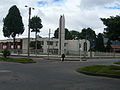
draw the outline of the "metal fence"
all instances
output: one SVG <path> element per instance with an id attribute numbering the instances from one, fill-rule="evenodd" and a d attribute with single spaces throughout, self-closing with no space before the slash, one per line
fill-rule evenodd
<path id="1" fill-rule="evenodd" d="M 91 52 L 77 51 L 67 51 L 64 53 L 68 56 L 73 56 L 80 57 L 78 56 L 83 57 L 120 57 L 120 53 L 110 52 Z M 43 49 L 38 49 L 36 52 L 34 49 L 30 49 L 30 54 L 35 55 L 49 55 L 47 54 L 52 55 L 58 55 L 58 51 L 54 50 L 48 50 L 45 52 L 44 53 Z M 27 53 L 27 49 L 10 49 L 11 54 L 21 55 L 25 55 L 23 54 L 27 55 L 28 51 Z M 1 48 L 0 52 L 1 54 L 3 50 Z"/>

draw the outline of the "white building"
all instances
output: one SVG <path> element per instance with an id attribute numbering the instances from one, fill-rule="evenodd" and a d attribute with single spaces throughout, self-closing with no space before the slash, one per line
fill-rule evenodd
<path id="1" fill-rule="evenodd" d="M 65 54 L 77 54 L 81 51 L 85 51 L 86 50 L 88 51 L 90 48 L 90 42 L 88 40 L 82 39 L 84 40 L 65 40 L 64 46 L 64 50 Z M 48 50 L 50 54 L 58 54 L 59 46 L 59 40 L 54 38 L 48 39 L 50 38 L 38 38 L 37 41 L 39 41 L 41 43 L 42 49 L 37 51 L 39 52 L 37 53 L 48 54 Z M 20 49 L 24 52 L 21 53 L 27 53 L 28 43 L 28 39 L 26 38 L 17 38 L 16 41 L 16 48 L 14 49 Z M 5 40 L 0 40 L 0 49 L 8 48 L 9 49 L 13 49 L 13 41 L 12 39 L 9 39 Z M 35 39 L 33 38 L 31 38 L 30 41 L 35 41 Z M 32 52 L 34 53 L 34 51 L 32 48 L 31 51 Z M 87 44 L 87 48 L 86 46 Z"/>

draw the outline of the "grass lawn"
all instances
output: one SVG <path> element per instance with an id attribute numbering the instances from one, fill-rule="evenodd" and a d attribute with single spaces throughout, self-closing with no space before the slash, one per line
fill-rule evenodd
<path id="1" fill-rule="evenodd" d="M 120 64 L 120 61 L 116 61 L 118 62 L 114 62 L 114 64 Z"/>
<path id="2" fill-rule="evenodd" d="M 15 62 L 22 63 L 35 63 L 35 61 L 31 60 L 33 59 L 23 58 L 8 58 L 0 57 L 0 61 Z"/>
<path id="3" fill-rule="evenodd" d="M 93 65 L 91 66 L 87 66 L 80 68 L 77 69 L 77 71 L 85 74 L 92 75 L 103 76 L 107 76 L 110 77 L 108 76 L 113 77 L 120 77 L 120 66 L 110 65 L 109 66 L 103 65 Z"/>

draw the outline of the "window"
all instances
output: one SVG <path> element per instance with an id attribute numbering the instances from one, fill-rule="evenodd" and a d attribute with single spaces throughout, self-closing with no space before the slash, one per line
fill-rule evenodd
<path id="1" fill-rule="evenodd" d="M 44 41 L 39 41 L 40 45 L 44 45 Z"/>
<path id="2" fill-rule="evenodd" d="M 67 43 L 64 43 L 65 48 L 67 45 Z"/>
<path id="3" fill-rule="evenodd" d="M 84 42 L 84 51 L 87 51 L 87 44 L 88 43 Z"/>
<path id="4" fill-rule="evenodd" d="M 58 41 L 56 41 L 55 44 L 55 46 L 58 46 Z"/>
<path id="5" fill-rule="evenodd" d="M 47 45 L 53 45 L 53 41 L 47 41 Z"/>

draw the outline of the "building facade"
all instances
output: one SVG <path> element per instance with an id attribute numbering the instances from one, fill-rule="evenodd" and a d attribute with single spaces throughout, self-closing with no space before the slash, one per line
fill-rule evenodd
<path id="1" fill-rule="evenodd" d="M 80 52 L 81 51 L 88 51 L 90 48 L 90 42 L 88 40 L 82 39 L 84 40 L 65 40 L 64 43 L 64 53 L 67 54 L 72 54 L 72 53 L 76 54 Z M 39 48 L 37 52 L 41 54 L 49 54 L 47 53 L 54 54 L 58 54 L 59 52 L 59 40 L 54 38 L 48 39 L 50 38 L 38 38 L 37 41 L 39 41 L 42 48 L 40 50 Z M 18 49 L 24 51 L 21 53 L 27 53 L 28 43 L 28 39 L 26 38 L 17 38 L 15 44 L 15 49 Z M 13 39 L 9 39 L 5 40 L 0 40 L 0 48 L 1 50 L 6 48 L 9 49 L 13 49 Z M 32 54 L 33 52 L 34 54 L 34 49 L 30 48 Z M 31 42 L 36 40 L 33 38 L 30 39 Z"/>

